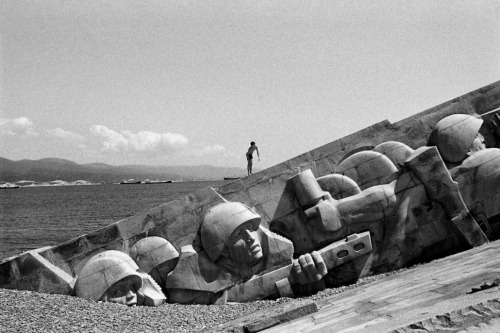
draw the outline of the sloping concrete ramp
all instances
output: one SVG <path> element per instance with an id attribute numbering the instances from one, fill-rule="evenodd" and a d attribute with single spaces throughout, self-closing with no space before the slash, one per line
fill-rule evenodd
<path id="1" fill-rule="evenodd" d="M 300 318 L 276 325 L 279 321 L 266 318 L 271 326 L 266 328 L 265 322 L 258 325 L 258 319 L 252 321 L 247 318 L 245 324 L 237 320 L 225 326 L 224 331 L 252 331 L 251 328 L 262 327 L 258 331 L 267 333 L 290 332 L 317 333 L 322 332 L 368 332 L 372 333 L 383 332 L 500 332 L 500 240 L 479 247 L 395 274 L 342 293 L 316 301 L 317 310 Z"/>

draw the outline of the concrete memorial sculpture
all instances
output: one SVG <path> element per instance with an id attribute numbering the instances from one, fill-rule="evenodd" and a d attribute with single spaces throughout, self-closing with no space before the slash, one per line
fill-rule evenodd
<path id="1" fill-rule="evenodd" d="M 382 122 L 270 168 L 216 188 L 205 188 L 99 230 L 58 245 L 26 252 L 0 262 L 0 287 L 80 296 L 92 300 L 114 301 L 124 304 L 160 305 L 164 302 L 210 304 L 251 301 L 270 297 L 303 295 L 325 288 L 354 282 L 361 277 L 397 269 L 441 257 L 500 238 L 500 160 L 499 137 L 500 81 L 396 123 Z"/>
<path id="2" fill-rule="evenodd" d="M 138 241 L 131 247 L 130 252 L 131 257 L 139 267 L 143 271 L 150 275 L 161 287 L 163 291 L 167 291 L 165 289 L 167 275 L 174 269 L 179 259 L 179 253 L 171 243 L 165 239 L 157 236 L 153 236 L 144 238 Z"/>
<path id="3" fill-rule="evenodd" d="M 401 171 L 391 175 L 398 178 L 385 184 L 371 186 L 362 191 L 357 189 L 356 194 L 335 200 L 330 193 L 322 193 L 320 184 L 309 171 L 298 175 L 300 182 L 294 187 L 303 193 L 315 191 L 316 200 L 299 200 L 304 210 L 305 222 L 298 222 L 304 225 L 306 231 L 316 243 L 310 242 L 303 247 L 312 246 L 316 247 L 346 236 L 350 233 L 368 230 L 375 235 L 374 247 L 380 249 L 371 257 L 370 269 L 377 273 L 395 269 L 417 262 L 424 252 L 433 250 L 437 243 L 447 246 L 452 246 L 458 242 L 458 237 L 463 237 L 469 246 L 477 246 L 486 242 L 487 238 L 470 214 L 461 197 L 457 185 L 451 178 L 435 147 L 427 147 L 416 151 L 408 156 Z M 290 237 L 295 244 L 301 242 L 303 236 L 286 232 L 298 228 L 283 220 L 271 222 L 271 229 Z M 345 274 L 339 279 L 351 279 L 356 278 L 354 270 L 353 275 Z M 378 156 L 369 163 L 379 164 Z M 325 185 L 325 178 L 321 178 L 321 184 Z M 388 160 L 383 159 L 384 163 L 393 163 Z M 344 184 L 352 184 L 344 179 Z M 433 202 L 438 204 L 429 206 Z"/>
<path id="4" fill-rule="evenodd" d="M 479 150 L 485 149 L 484 138 L 479 132 L 484 121 L 473 116 L 464 114 L 454 114 L 441 119 L 436 125 L 432 133 L 431 142 L 436 145 L 444 161 L 451 164 L 459 164 L 470 155 Z"/>
<path id="5" fill-rule="evenodd" d="M 228 202 L 215 206 L 205 214 L 201 227 L 201 239 L 205 252 L 195 253 L 191 248 L 183 249 L 178 265 L 167 279 L 167 288 L 172 301 L 182 303 L 223 303 L 227 300 L 234 301 L 249 301 L 274 295 L 289 296 L 293 294 L 291 285 L 297 283 L 304 285 L 321 280 L 330 267 L 371 251 L 371 244 L 369 234 L 336 243 L 327 249 L 302 255 L 293 261 L 293 247 L 292 242 L 260 226 L 261 217 L 242 203 Z"/>
<path id="6" fill-rule="evenodd" d="M 140 305 L 157 306 L 164 303 L 166 299 L 161 290 L 152 277 L 145 273 L 138 272 L 139 267 L 136 264 L 128 255 L 118 251 L 110 250 L 98 254 L 91 258 L 84 266 L 76 280 L 75 289 L 76 296 L 90 300 L 99 301 L 112 302 L 130 306 Z"/>

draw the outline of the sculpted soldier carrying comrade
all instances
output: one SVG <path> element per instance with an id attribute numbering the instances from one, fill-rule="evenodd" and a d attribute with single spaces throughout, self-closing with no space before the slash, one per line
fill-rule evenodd
<path id="1" fill-rule="evenodd" d="M 494 185 L 488 190 L 481 186 L 488 178 L 491 184 L 499 184 L 500 149 L 485 149 L 484 139 L 479 130 L 483 121 L 472 116 L 463 114 L 455 114 L 444 118 L 436 124 L 432 136 L 440 153 L 434 147 L 424 147 L 414 150 L 403 144 L 395 142 L 386 142 L 375 147 L 370 151 L 363 151 L 350 156 L 338 165 L 338 173 L 320 177 L 315 181 L 311 172 L 298 174 L 292 183 L 296 191 L 307 221 L 302 228 L 305 233 L 289 232 L 298 229 L 297 223 L 287 217 L 271 222 L 271 229 L 289 238 L 304 251 L 323 243 L 337 239 L 350 230 L 356 232 L 367 228 L 376 234 L 386 235 L 374 245 L 388 249 L 374 257 L 370 267 L 375 274 L 410 264 L 441 242 L 444 248 L 456 246 L 457 239 L 445 239 L 450 232 L 458 231 L 470 246 L 476 246 L 488 241 L 484 233 L 491 229 L 486 220 L 500 213 L 497 201 L 483 197 L 478 200 L 478 193 L 495 193 Z M 438 226 L 449 230 L 427 232 L 415 227 L 430 220 L 444 217 L 452 221 L 451 230 L 445 223 Z M 474 201 L 481 201 L 480 207 L 485 207 L 484 218 L 478 218 L 480 225 L 470 213 L 469 208 L 478 214 Z M 464 182 L 464 177 L 457 177 L 465 171 L 476 170 L 475 181 Z M 464 162 L 462 166 L 448 171 L 442 161 L 439 153 L 448 164 Z M 315 199 L 301 199 L 309 191 Z M 409 243 L 404 240 L 416 236 L 417 243 Z M 304 233 L 309 235 L 310 240 L 303 243 Z M 429 206 L 433 201 L 439 204 Z M 421 215 L 425 210 L 428 216 Z"/>

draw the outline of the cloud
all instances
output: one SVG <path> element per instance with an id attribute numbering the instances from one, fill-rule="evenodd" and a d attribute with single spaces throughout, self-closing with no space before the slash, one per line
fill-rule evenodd
<path id="1" fill-rule="evenodd" d="M 108 151 L 115 151 L 126 150 L 128 146 L 128 141 L 123 135 L 116 132 L 102 125 L 93 125 L 90 130 L 96 135 L 103 137 L 105 141 L 104 140 L 103 146 L 103 150 Z"/>
<path id="2" fill-rule="evenodd" d="M 34 124 L 29 118 L 25 117 L 18 117 L 20 118 L 10 119 L 0 118 L 0 134 L 11 135 L 38 136 L 38 133 L 34 129 Z"/>
<path id="3" fill-rule="evenodd" d="M 143 131 L 136 133 L 125 130 L 119 133 L 102 125 L 95 125 L 91 127 L 91 131 L 96 135 L 104 138 L 103 147 L 104 151 L 114 152 L 127 151 L 144 152 L 171 151 L 180 150 L 188 146 L 188 141 L 183 135 L 174 133 L 158 133 L 147 131 Z"/>
<path id="4" fill-rule="evenodd" d="M 142 131 L 135 134 L 129 131 L 123 131 L 124 136 L 128 139 L 131 149 L 137 151 L 156 151 L 162 148 L 166 148 L 175 150 L 179 150 L 187 146 L 188 140 L 184 136 L 180 134 L 170 133 L 156 133 L 148 131 Z"/>
<path id="5" fill-rule="evenodd" d="M 86 139 L 82 136 L 78 134 L 59 128 L 54 128 L 56 129 L 51 129 L 47 130 L 47 133 L 52 136 L 63 139 L 71 140 L 76 141 L 85 141 Z"/>
<path id="6" fill-rule="evenodd" d="M 217 145 L 212 146 L 208 145 L 203 145 L 194 153 L 199 156 L 212 155 L 210 154 L 225 155 L 226 153 L 226 149 L 224 146 L 215 144 Z"/>
<path id="7" fill-rule="evenodd" d="M 240 163 L 244 163 L 245 159 L 242 154 L 236 154 L 230 151 L 225 147 L 219 144 L 209 145 L 202 143 L 201 144 L 193 145 L 190 150 L 182 153 L 183 156 L 197 162 L 202 161 L 207 164 L 222 166 L 231 166 Z"/>

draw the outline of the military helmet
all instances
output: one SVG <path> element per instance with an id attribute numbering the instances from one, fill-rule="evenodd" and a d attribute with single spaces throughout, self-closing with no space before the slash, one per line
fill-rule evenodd
<path id="1" fill-rule="evenodd" d="M 153 269 L 165 262 L 179 257 L 179 253 L 171 243 L 164 238 L 156 236 L 150 236 L 137 241 L 130 250 L 130 257 L 137 263 L 141 270 L 149 274 L 150 274 Z"/>
<path id="2" fill-rule="evenodd" d="M 451 163 L 458 163 L 464 160 L 467 156 L 467 154 L 483 122 L 483 120 L 467 114 L 454 114 L 441 119 L 436 125 L 432 134 L 432 140 L 434 145 L 436 145 L 444 161 Z"/>
<path id="3" fill-rule="evenodd" d="M 218 260 L 226 244 L 234 230 L 244 223 L 249 222 L 257 228 L 260 224 L 262 218 L 250 208 L 242 203 L 236 202 L 226 202 L 213 207 L 204 215 L 201 227 L 201 239 L 203 247 L 210 258 L 214 261 Z"/>
<path id="4" fill-rule="evenodd" d="M 119 251 L 109 250 L 98 254 L 91 258 L 85 265 L 78 276 L 75 286 L 76 296 L 90 300 L 100 300 L 106 291 L 115 283 L 129 276 L 136 280 L 136 285 L 142 286 L 142 276 L 137 272 L 138 266 L 128 255 Z"/>

